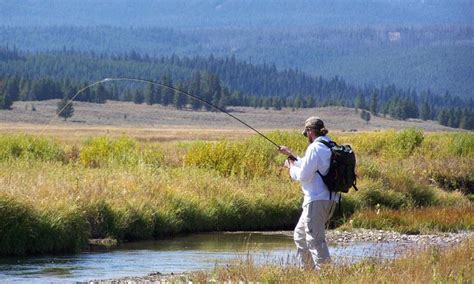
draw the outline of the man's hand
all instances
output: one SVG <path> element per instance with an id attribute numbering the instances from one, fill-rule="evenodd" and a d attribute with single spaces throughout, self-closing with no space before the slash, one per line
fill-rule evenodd
<path id="1" fill-rule="evenodd" d="M 284 165 L 285 167 L 290 168 L 294 165 L 294 161 L 290 159 L 286 159 Z"/>
<path id="2" fill-rule="evenodd" d="M 290 156 L 293 155 L 291 151 L 290 151 L 288 147 L 284 146 L 280 146 L 278 150 L 279 150 L 280 153 L 286 155 L 286 156 Z"/>

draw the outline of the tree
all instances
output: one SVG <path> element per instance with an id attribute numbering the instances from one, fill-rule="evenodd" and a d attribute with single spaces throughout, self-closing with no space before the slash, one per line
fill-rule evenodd
<path id="1" fill-rule="evenodd" d="M 459 127 L 463 129 L 472 130 L 474 130 L 474 113 L 472 110 L 468 109 L 464 109 L 462 113 L 462 115 Z"/>
<path id="2" fill-rule="evenodd" d="M 197 72 L 193 73 L 189 89 L 189 93 L 197 97 L 202 98 L 201 81 L 201 74 L 198 70 Z M 189 97 L 189 101 L 188 102 L 193 110 L 198 110 L 202 107 L 201 102 L 191 97 Z"/>
<path id="3" fill-rule="evenodd" d="M 448 110 L 444 109 L 439 113 L 438 118 L 439 125 L 440 124 L 446 126 L 448 125 L 449 121 L 449 114 Z"/>
<path id="4" fill-rule="evenodd" d="M 147 84 L 147 85 L 144 92 L 144 99 L 145 103 L 149 105 L 153 105 L 155 102 L 156 95 L 156 91 L 155 88 L 153 84 Z"/>
<path id="5" fill-rule="evenodd" d="M 103 85 L 99 85 L 97 88 L 96 92 L 91 101 L 95 103 L 105 103 L 107 99 L 108 95 L 108 93 L 104 86 Z"/>
<path id="6" fill-rule="evenodd" d="M 74 112 L 73 102 L 71 101 L 70 100 L 68 96 L 65 96 L 63 99 L 58 102 L 57 107 L 56 113 L 58 117 L 60 117 L 64 118 L 64 121 L 68 120 L 66 119 L 73 116 Z"/>
<path id="7" fill-rule="evenodd" d="M 428 103 L 429 102 L 424 101 L 421 106 L 420 115 L 421 119 L 425 121 L 431 119 L 431 109 Z"/>
<path id="8" fill-rule="evenodd" d="M 174 95 L 174 91 L 171 89 L 164 87 L 162 87 L 161 90 L 161 104 L 164 106 L 166 106 L 172 103 Z M 169 87 L 173 87 L 173 82 L 170 74 L 166 74 L 162 77 L 161 82 L 162 84 Z"/>
<path id="9" fill-rule="evenodd" d="M 134 93 L 133 98 L 133 102 L 136 104 L 142 104 L 144 102 L 144 98 L 143 94 L 140 90 L 136 90 Z"/>
<path id="10" fill-rule="evenodd" d="M 173 103 L 176 108 L 176 109 L 180 110 L 184 108 L 186 106 L 187 98 L 185 95 L 178 91 L 176 91 L 174 92 Z M 178 90 L 182 90 L 185 91 L 183 85 L 180 83 L 178 83 L 177 88 Z"/>
<path id="11" fill-rule="evenodd" d="M 369 122 L 371 118 L 370 112 L 363 110 L 362 109 L 360 116 L 365 122 L 366 120 L 366 123 L 370 123 Z"/>
<path id="12" fill-rule="evenodd" d="M 374 90 L 374 92 L 372 94 L 370 106 L 370 111 L 375 115 L 379 114 L 378 113 L 378 99 L 379 97 L 378 90 Z"/>
<path id="13" fill-rule="evenodd" d="M 13 103 L 13 102 L 7 94 L 5 90 L 4 83 L 3 81 L 0 81 L 0 109 L 10 109 L 10 108 Z"/>
<path id="14" fill-rule="evenodd" d="M 281 97 L 273 97 L 272 101 L 273 109 L 276 110 L 281 110 L 282 108 L 282 101 Z"/>
<path id="15" fill-rule="evenodd" d="M 360 109 L 362 110 L 366 109 L 366 105 L 364 95 L 362 93 L 358 93 L 356 98 L 355 99 L 355 105 L 356 109 Z"/>
<path id="16" fill-rule="evenodd" d="M 19 80 L 17 77 L 13 77 L 7 81 L 6 87 L 4 92 L 6 97 L 13 102 L 13 101 L 17 101 L 19 98 L 20 91 L 19 84 Z"/>

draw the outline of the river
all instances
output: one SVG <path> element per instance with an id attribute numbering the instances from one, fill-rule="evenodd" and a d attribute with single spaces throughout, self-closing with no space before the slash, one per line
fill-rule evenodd
<path id="1" fill-rule="evenodd" d="M 122 244 L 112 249 L 96 249 L 76 254 L 6 258 L 0 258 L 0 282 L 45 282 L 49 283 L 80 282 L 91 280 L 112 279 L 130 276 L 143 276 L 156 271 L 165 274 L 207 269 L 211 269 L 216 265 L 224 265 L 236 259 L 245 259 L 249 257 L 259 263 L 275 263 L 282 264 L 295 263 L 295 246 L 289 233 L 280 233 L 218 233 L 196 234 L 157 241 L 138 242 Z M 330 244 L 330 251 L 335 262 L 353 262 L 367 257 L 392 258 L 398 255 L 400 244 L 369 242 L 353 242 L 349 244 Z"/>

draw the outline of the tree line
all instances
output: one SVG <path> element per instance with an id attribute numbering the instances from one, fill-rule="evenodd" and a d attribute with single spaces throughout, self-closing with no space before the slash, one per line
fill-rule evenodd
<path id="1" fill-rule="evenodd" d="M 338 76 L 328 79 L 318 76 L 310 76 L 296 69 L 279 70 L 272 64 L 255 65 L 244 61 L 239 61 L 234 58 L 196 57 L 192 58 L 173 56 L 156 58 L 134 52 L 118 55 L 112 55 L 66 51 L 42 53 L 23 53 L 15 49 L 3 48 L 0 53 L 0 107 L 7 110 L 15 100 L 23 100 L 27 101 L 70 98 L 80 89 L 94 81 L 107 77 L 132 77 L 152 80 L 185 91 L 202 98 L 221 108 L 228 106 L 247 106 L 279 110 L 284 107 L 296 108 L 306 108 L 335 105 L 355 108 L 359 110 L 369 111 L 374 115 L 390 116 L 397 119 L 420 118 L 424 120 L 438 120 L 442 125 L 472 129 L 473 100 L 450 95 L 448 91 L 441 95 L 432 93 L 429 89 L 418 92 L 413 89 L 402 89 L 394 85 L 370 86 L 353 86 Z M 131 101 L 138 103 L 172 105 L 179 109 L 187 108 L 195 110 L 213 110 L 209 106 L 166 88 L 160 88 L 152 85 L 118 84 L 100 85 L 82 93 L 75 100 L 102 103 L 108 100 Z"/>

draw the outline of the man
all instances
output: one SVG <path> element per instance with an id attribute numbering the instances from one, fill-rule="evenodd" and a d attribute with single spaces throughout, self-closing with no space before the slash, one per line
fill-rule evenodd
<path id="1" fill-rule="evenodd" d="M 286 159 L 285 166 L 289 168 L 289 172 L 292 179 L 301 182 L 304 197 L 303 204 L 303 211 L 294 232 L 294 238 L 297 248 L 297 254 L 300 261 L 308 268 L 319 269 L 322 264 L 330 261 L 330 257 L 325 238 L 325 228 L 335 209 L 337 200 L 339 200 L 339 194 L 330 194 L 320 175 L 316 172 L 326 175 L 329 170 L 331 155 L 331 150 L 322 143 L 317 141 L 324 140 L 330 143 L 330 138 L 325 135 L 329 132 L 325 127 L 323 121 L 317 117 L 309 117 L 305 123 L 303 135 L 308 138 L 309 145 L 306 150 L 303 158 L 297 157 L 296 161 L 290 159 Z M 279 151 L 283 154 L 295 157 L 287 147 L 281 146 Z"/>

